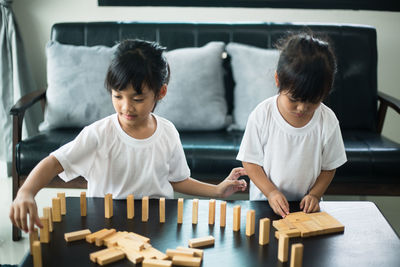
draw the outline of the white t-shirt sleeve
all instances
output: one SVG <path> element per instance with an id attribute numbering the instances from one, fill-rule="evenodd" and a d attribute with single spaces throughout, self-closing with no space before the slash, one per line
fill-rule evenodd
<path id="1" fill-rule="evenodd" d="M 55 156 L 62 166 L 65 171 L 59 174 L 59 175 L 63 180 L 67 182 L 79 176 L 88 177 L 89 170 L 92 166 L 96 156 L 97 140 L 94 135 L 90 128 L 85 127 L 74 140 L 64 145 L 55 151 L 50 154 Z"/>
<path id="2" fill-rule="evenodd" d="M 186 158 L 184 152 L 179 136 L 179 135 L 176 131 L 176 135 L 174 137 L 174 147 L 173 151 L 172 156 L 170 159 L 170 164 L 169 162 L 170 167 L 169 169 L 170 171 L 168 180 L 171 182 L 177 182 L 182 181 L 190 177 L 190 170 L 187 164 Z"/>
<path id="3" fill-rule="evenodd" d="M 332 133 L 323 147 L 322 156 L 322 167 L 321 165 L 322 170 L 332 170 L 337 168 L 344 164 L 347 160 L 343 141 L 340 129 L 339 124 L 337 124 Z"/>
<path id="4" fill-rule="evenodd" d="M 263 146 L 261 142 L 262 138 L 261 127 L 262 127 L 261 122 L 256 119 L 256 110 L 250 114 L 243 137 L 238 154 L 236 159 L 242 161 L 252 163 L 263 166 L 264 154 L 263 150 Z"/>

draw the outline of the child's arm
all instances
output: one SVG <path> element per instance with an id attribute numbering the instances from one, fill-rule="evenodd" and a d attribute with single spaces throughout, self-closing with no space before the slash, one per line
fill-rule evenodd
<path id="1" fill-rule="evenodd" d="M 226 179 L 217 185 L 201 182 L 197 180 L 190 177 L 182 181 L 178 182 L 170 182 L 174 190 L 175 191 L 186 194 L 218 198 L 225 198 L 238 191 L 244 191 L 247 185 L 245 180 L 237 180 L 241 176 L 246 175 L 245 169 L 241 168 L 234 168 Z"/>
<path id="2" fill-rule="evenodd" d="M 249 177 L 253 182 L 261 191 L 267 198 L 270 205 L 274 212 L 284 217 L 289 213 L 289 205 L 287 200 L 284 195 L 280 192 L 267 176 L 261 166 L 251 163 L 246 162 L 242 162 L 243 165 Z"/>
<path id="3" fill-rule="evenodd" d="M 335 173 L 336 169 L 332 170 L 326 171 L 321 171 L 320 175 L 317 177 L 316 181 L 311 189 L 308 194 L 304 197 L 300 203 L 300 209 L 307 213 L 311 212 L 315 212 L 320 210 L 319 203 L 320 200 L 323 195 L 327 189 L 333 178 Z"/>
<path id="4" fill-rule="evenodd" d="M 54 177 L 63 171 L 63 168 L 57 159 L 51 155 L 42 160 L 31 172 L 22 186 L 19 190 L 16 197 L 11 206 L 9 217 L 13 224 L 26 232 L 32 232 L 34 228 L 34 223 L 42 229 L 42 225 L 38 215 L 36 203 L 34 198 L 38 191 L 48 184 Z M 29 213 L 29 229 L 27 223 L 27 217 Z"/>

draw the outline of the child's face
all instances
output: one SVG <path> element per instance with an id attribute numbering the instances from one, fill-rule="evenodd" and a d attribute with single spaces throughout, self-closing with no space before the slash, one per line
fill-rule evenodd
<path id="1" fill-rule="evenodd" d="M 153 91 L 144 86 L 142 90 L 142 94 L 138 94 L 130 84 L 125 90 L 120 91 L 112 90 L 112 101 L 114 108 L 117 112 L 120 124 L 123 129 L 128 132 L 138 127 L 146 126 L 151 118 L 151 113 L 154 108 L 155 104 L 157 100 Z"/>
<path id="2" fill-rule="evenodd" d="M 295 99 L 286 91 L 282 91 L 278 98 L 278 107 L 280 112 L 287 122 L 296 127 L 301 127 L 308 123 L 311 119 L 315 111 L 319 106 L 321 102 L 314 103 L 306 102 L 302 102 Z"/>

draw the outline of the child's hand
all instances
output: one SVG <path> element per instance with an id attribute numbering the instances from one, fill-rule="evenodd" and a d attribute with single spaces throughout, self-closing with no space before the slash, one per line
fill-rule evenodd
<path id="1" fill-rule="evenodd" d="M 319 198 L 316 197 L 316 196 L 309 194 L 305 195 L 300 203 L 300 209 L 307 213 L 316 212 L 320 210 L 319 203 Z"/>
<path id="2" fill-rule="evenodd" d="M 247 174 L 244 168 L 238 167 L 239 168 L 234 168 L 226 179 L 219 184 L 217 185 L 218 189 L 218 194 L 220 198 L 225 198 L 229 196 L 238 191 L 243 191 L 247 188 L 247 184 L 245 180 L 238 180 L 238 178 Z"/>
<path id="3" fill-rule="evenodd" d="M 289 214 L 289 206 L 288 202 L 286 198 L 279 190 L 275 189 L 268 194 L 267 198 L 270 205 L 274 212 L 279 215 L 283 218 L 287 215 Z"/>
<path id="4" fill-rule="evenodd" d="M 11 206 L 9 217 L 12 223 L 16 226 L 22 230 L 26 232 L 33 232 L 35 223 L 40 228 L 44 227 L 43 226 L 38 216 L 37 207 L 35 200 L 33 195 L 29 193 L 19 192 L 16 197 Z M 29 213 L 29 226 L 28 228 L 27 219 Z"/>

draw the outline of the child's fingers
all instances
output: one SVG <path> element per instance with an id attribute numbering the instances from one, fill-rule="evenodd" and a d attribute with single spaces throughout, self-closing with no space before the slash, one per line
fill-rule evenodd
<path id="1" fill-rule="evenodd" d="M 299 205 L 301 210 L 303 210 L 304 206 L 305 199 L 303 198 L 300 203 L 300 205 Z"/>
<path id="2" fill-rule="evenodd" d="M 21 230 L 25 231 L 26 233 L 28 229 L 27 226 L 27 211 L 25 207 L 21 207 L 23 208 L 20 208 L 19 213 L 20 213 L 19 217 L 20 225 Z"/>
<path id="3" fill-rule="evenodd" d="M 14 208 L 15 207 L 11 206 L 9 214 L 9 217 L 12 223 L 12 224 L 16 226 L 16 223 L 14 217 Z"/>

